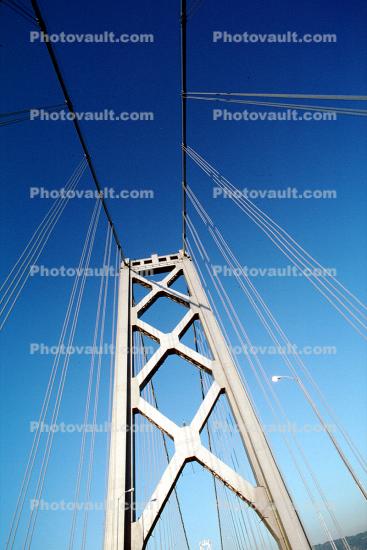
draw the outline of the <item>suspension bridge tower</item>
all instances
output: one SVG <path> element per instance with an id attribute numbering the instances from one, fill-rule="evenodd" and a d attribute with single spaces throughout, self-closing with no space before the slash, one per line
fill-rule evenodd
<path id="1" fill-rule="evenodd" d="M 305 550 L 311 547 L 246 390 L 243 384 L 192 260 L 181 250 L 179 253 L 163 256 L 153 255 L 149 258 L 122 262 L 120 274 L 115 369 L 106 520 L 104 550 L 141 550 L 145 547 L 186 464 L 192 460 L 199 463 L 252 508 L 277 542 L 281 550 Z M 190 424 L 180 427 L 142 397 L 142 391 L 159 369 L 166 357 L 171 354 L 176 354 L 211 375 L 213 382 Z M 174 453 L 141 516 L 137 518 L 135 512 L 135 460 L 134 429 L 136 418 L 139 413 L 174 442 Z M 221 393 L 226 395 L 256 480 L 255 486 L 237 473 L 202 444 L 201 433 Z M 187 311 L 176 327 L 170 333 L 164 333 L 140 318 L 162 296 L 184 305 Z M 156 341 L 160 345 L 140 371 L 136 373 L 132 343 L 136 331 Z M 212 360 L 183 344 L 180 339 L 196 319 L 201 323 L 211 352 Z M 148 294 L 137 303 L 133 302 L 132 284 L 138 284 L 148 288 Z M 171 288 L 176 279 L 184 276 L 188 290 L 187 295 Z M 158 282 L 147 275 L 162 275 Z"/>

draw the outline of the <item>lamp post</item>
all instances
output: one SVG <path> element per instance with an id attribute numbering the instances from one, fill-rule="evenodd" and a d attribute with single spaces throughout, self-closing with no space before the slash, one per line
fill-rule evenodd
<path id="1" fill-rule="evenodd" d="M 283 379 L 290 379 L 294 380 L 294 378 L 290 376 L 274 375 L 272 377 L 272 382 L 275 383 L 276 383 Z"/>

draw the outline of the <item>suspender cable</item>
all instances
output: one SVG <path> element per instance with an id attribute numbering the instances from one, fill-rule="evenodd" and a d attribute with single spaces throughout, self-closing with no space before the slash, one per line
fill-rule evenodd
<path id="1" fill-rule="evenodd" d="M 252 350 L 252 344 L 236 312 L 232 302 L 217 274 L 213 275 L 210 265 L 212 265 L 209 257 L 205 251 L 204 246 L 189 216 L 188 219 L 188 228 L 198 249 L 214 287 L 226 312 L 229 320 L 233 328 L 244 351 L 248 348 Z M 277 406 L 282 417 L 285 422 L 289 422 L 288 417 L 279 399 L 272 388 L 268 377 L 256 353 L 252 359 L 251 354 L 245 353 L 248 360 L 273 415 L 274 421 L 279 424 L 281 421 L 273 406 L 257 373 L 260 372 L 268 387 L 271 395 Z M 351 549 L 342 533 L 337 520 L 325 496 L 315 475 L 295 434 L 291 434 L 294 442 L 313 481 L 338 532 L 338 536 L 343 540 L 344 547 L 348 550 Z M 317 506 L 307 481 L 301 470 L 295 455 L 285 434 L 282 434 L 285 443 L 289 451 L 294 464 L 318 515 L 321 523 L 333 547 L 333 550 L 337 550 L 333 544 L 330 532 L 320 511 Z M 223 321 L 209 290 L 208 293 L 220 324 L 228 342 L 232 342 L 223 324 Z M 242 371 L 239 372 L 245 383 L 247 383 L 243 375 Z M 235 359 L 235 361 L 239 370 L 238 362 Z M 195 262 L 194 254 L 192 256 Z"/>
<path id="2" fill-rule="evenodd" d="M 191 8 L 187 14 L 187 19 L 191 19 L 201 7 L 205 0 L 197 0 L 196 4 L 193 4 Z"/>
<path id="3" fill-rule="evenodd" d="M 71 98 L 67 88 L 51 41 L 47 40 L 48 36 L 47 28 L 38 4 L 37 0 L 31 0 L 32 5 L 37 19 L 38 25 L 44 36 L 46 37 L 45 42 L 50 58 L 56 74 L 64 96 L 69 112 L 73 114 L 73 123 L 83 150 L 95 185 L 99 194 L 99 198 L 101 202 L 109 224 L 111 227 L 114 239 L 123 259 L 125 259 L 120 241 L 106 203 L 100 183 L 98 179 L 94 165 L 80 126 L 79 122 L 77 118 Z"/>
<path id="4" fill-rule="evenodd" d="M 214 101 L 228 103 L 233 103 L 251 105 L 268 106 L 278 108 L 311 111 L 318 111 L 328 113 L 334 113 L 348 115 L 367 116 L 367 109 L 344 108 L 327 106 L 299 104 L 277 103 L 245 99 L 229 99 L 215 96 L 215 97 L 192 95 L 187 95 L 187 99 L 209 101 Z"/>
<path id="5" fill-rule="evenodd" d="M 0 126 L 1 126 L 22 120 L 30 120 L 31 109 L 48 111 L 52 109 L 53 110 L 60 110 L 65 107 L 65 103 L 59 103 L 59 104 L 47 106 L 39 107 L 33 107 L 13 112 L 1 113 L 0 115 L 0 119 L 5 119 L 5 121 L 0 121 Z M 28 115 L 27 117 L 20 119 L 9 119 L 9 117 L 17 116 L 20 115 Z"/>
<path id="6" fill-rule="evenodd" d="M 229 192 L 229 196 L 254 222 L 269 238 L 277 247 L 303 274 L 307 279 L 329 302 L 362 337 L 367 340 L 366 331 L 367 327 L 360 317 L 366 318 L 365 314 L 360 312 L 358 308 L 367 309 L 365 305 L 331 275 L 326 278 L 324 275 L 317 277 L 312 274 L 312 270 L 308 273 L 310 267 L 314 268 L 314 264 L 323 267 L 304 249 L 281 227 L 249 200 L 234 195 L 234 192 L 238 194 L 239 192 L 232 184 L 217 172 L 214 168 L 200 158 L 188 147 L 188 154 L 219 186 Z M 359 304 L 357 306 L 353 303 L 351 299 L 355 300 Z M 344 292 L 346 292 L 350 298 L 345 297 Z M 355 311 L 351 311 L 351 306 Z M 358 325 L 358 324 L 364 329 L 362 330 Z M 336 291 L 340 297 L 335 294 Z M 331 285 L 330 289 L 327 285 Z M 305 257 L 306 255 L 310 260 Z"/>
<path id="7" fill-rule="evenodd" d="M 188 550 L 189 546 L 188 537 L 183 517 L 183 514 L 178 496 L 177 489 L 175 486 L 174 493 L 178 509 L 178 511 L 183 530 L 184 537 Z M 143 355 L 143 367 L 148 360 L 147 353 L 144 340 L 143 333 L 139 331 L 139 333 Z M 153 383 L 151 380 L 149 386 L 150 387 L 155 408 L 159 410 L 157 398 Z M 167 443 L 165 437 L 164 433 L 162 431 L 162 439 L 164 447 L 165 454 L 168 464 L 170 460 Z"/>
<path id="8" fill-rule="evenodd" d="M 6 545 L 6 550 L 12 549 L 15 543 L 15 539 L 24 507 L 25 500 L 27 493 L 39 447 L 42 434 L 41 427 L 46 420 L 53 391 L 58 374 L 62 348 L 65 344 L 70 322 L 71 315 L 76 303 L 76 298 L 82 273 L 86 270 L 87 266 L 86 261 L 89 243 L 96 223 L 96 216 L 99 215 L 100 205 L 96 202 L 86 236 L 78 268 L 75 277 L 65 317 L 57 347 L 58 351 L 53 362 L 51 372 L 40 415 L 38 418 L 37 427 L 21 487 L 11 525 L 9 536 Z"/>
<path id="9" fill-rule="evenodd" d="M 198 249 L 201 257 L 209 274 L 210 278 L 233 328 L 241 345 L 241 349 L 244 351 L 248 348 L 252 349 L 252 344 L 241 322 L 235 312 L 234 306 L 218 276 L 212 273 L 210 259 L 203 251 L 203 244 L 189 216 L 188 218 L 188 228 Z M 258 383 L 272 412 L 273 418 L 276 423 L 280 425 L 281 421 L 270 399 L 258 374 L 260 372 L 267 385 L 280 413 L 282 418 L 285 422 L 289 422 L 288 417 L 283 408 L 280 401 L 271 385 L 263 367 L 256 354 L 252 357 L 250 353 L 245 352 Z M 282 436 L 297 470 L 318 516 L 321 524 L 334 550 L 338 550 L 332 542 L 332 537 L 325 521 L 321 513 L 316 504 L 316 501 L 305 477 L 301 470 L 296 457 L 287 437 L 283 432 Z M 291 434 L 296 445 L 321 497 L 330 516 L 336 528 L 339 532 L 340 539 L 344 539 L 339 526 L 335 517 L 331 510 L 330 506 L 310 465 L 295 434 Z M 216 306 L 209 289 L 207 289 L 212 305 L 223 331 L 229 346 L 233 347 L 227 331 L 224 326 L 224 322 L 221 315 Z M 195 256 L 191 248 L 188 243 L 188 251 L 196 264 L 197 262 Z M 203 278 L 202 270 L 199 270 L 200 277 Z M 243 373 L 239 370 L 241 376 L 244 381 Z M 344 546 L 350 549 L 346 542 Z M 235 361 L 239 369 L 237 359 Z"/>
<path id="10" fill-rule="evenodd" d="M 37 23 L 36 19 L 31 13 L 29 10 L 18 4 L 12 0 L 3 0 L 2 3 L 9 8 L 29 22 L 30 22 L 36 25 Z"/>
<path id="11" fill-rule="evenodd" d="M 233 92 L 201 92 L 193 91 L 188 93 L 188 95 L 215 96 L 231 96 L 250 97 L 273 98 L 309 99 L 333 100 L 356 101 L 367 101 L 367 96 L 363 95 L 342 95 L 310 94 L 298 94 L 276 93 L 245 93 L 241 92 L 237 93 Z"/>
<path id="12" fill-rule="evenodd" d="M 220 542 L 220 546 L 221 550 L 223 550 L 223 538 L 222 525 L 219 506 L 218 497 L 217 482 L 215 477 L 213 474 L 213 483 L 216 506 Z M 197 353 L 201 353 L 205 356 L 205 352 L 202 348 L 201 350 L 198 342 L 197 333 L 194 320 L 193 326 L 194 336 L 195 349 Z M 201 369 L 199 369 L 200 382 L 202 402 L 205 398 L 204 380 L 203 377 L 203 373 Z M 208 443 L 210 452 L 212 452 L 212 440 L 208 422 L 206 424 L 206 430 L 208 439 Z"/>
<path id="13" fill-rule="evenodd" d="M 2 330 L 14 307 L 21 293 L 31 274 L 30 265 L 36 265 L 37 261 L 44 249 L 50 237 L 55 226 L 60 218 L 70 199 L 67 195 L 56 200 L 39 227 L 31 239 L 26 248 L 6 279 L 1 288 L 5 285 L 18 265 L 21 260 L 21 263 L 0 299 L 0 303 L 2 307 L 0 311 L 0 331 Z M 83 174 L 85 169 L 86 163 L 83 158 L 83 164 L 76 169 L 66 190 L 74 190 Z M 26 252 L 26 258 L 22 259 Z"/>
<path id="14" fill-rule="evenodd" d="M 323 427 L 335 449 L 346 467 L 363 496 L 367 499 L 367 492 L 355 472 L 344 452 L 323 418 L 317 406 L 312 397 L 303 383 L 296 370 L 286 354 L 281 353 L 289 368 L 295 380 L 298 384 L 305 397 L 319 421 Z M 226 261 L 233 271 L 237 280 L 237 274 L 235 271 L 235 266 L 227 252 L 235 259 L 234 255 L 219 231 L 213 223 L 203 207 L 190 188 L 189 190 L 190 194 L 189 197 L 196 210 L 200 209 L 202 213 L 205 217 L 204 222 L 212 238 Z M 268 324 L 265 325 L 275 345 L 281 347 L 279 340 L 275 336 Z M 224 245 L 224 249 L 217 237 L 218 235 Z M 244 286 L 240 285 L 242 289 L 246 292 Z M 257 308 L 255 304 L 255 310 L 258 311 Z M 241 264 L 237 263 L 237 267 Z"/>
<path id="15" fill-rule="evenodd" d="M 182 219 L 183 251 L 186 252 L 186 207 L 187 199 L 186 195 L 187 179 L 187 153 L 186 149 L 187 145 L 187 69 L 187 21 L 186 0 L 181 0 L 181 89 L 181 101 L 182 133 L 182 215 Z"/>

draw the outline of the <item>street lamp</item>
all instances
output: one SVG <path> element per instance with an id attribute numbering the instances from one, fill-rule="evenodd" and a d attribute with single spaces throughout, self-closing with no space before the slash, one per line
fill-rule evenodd
<path id="1" fill-rule="evenodd" d="M 273 375 L 272 378 L 272 382 L 275 383 L 276 383 L 283 379 L 290 379 L 294 380 L 294 378 L 290 376 L 277 375 Z"/>

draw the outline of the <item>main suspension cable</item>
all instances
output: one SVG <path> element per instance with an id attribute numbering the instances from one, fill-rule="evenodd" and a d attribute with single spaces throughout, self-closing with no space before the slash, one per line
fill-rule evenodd
<path id="1" fill-rule="evenodd" d="M 49 39 L 48 31 L 40 9 L 37 0 L 31 0 L 32 5 L 36 16 L 39 27 L 45 38 L 45 43 L 54 69 L 65 99 L 65 101 L 70 113 L 74 115 L 72 120 L 86 159 L 95 185 L 107 219 L 112 229 L 113 235 L 122 257 L 125 261 L 125 258 L 121 244 L 116 229 L 115 225 L 112 219 L 103 194 L 102 188 L 99 181 L 89 149 L 87 145 L 78 119 L 67 87 L 60 68 L 52 43 Z"/>

